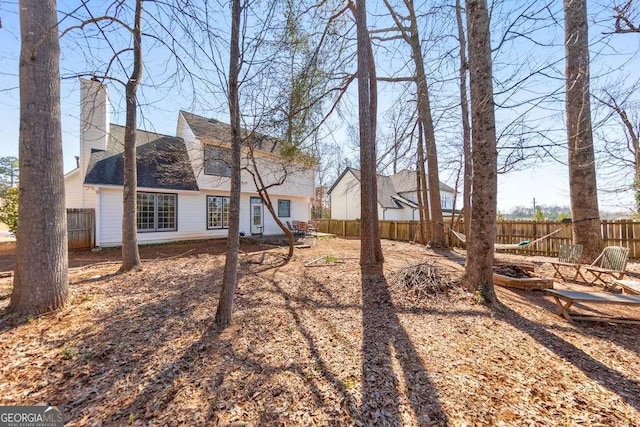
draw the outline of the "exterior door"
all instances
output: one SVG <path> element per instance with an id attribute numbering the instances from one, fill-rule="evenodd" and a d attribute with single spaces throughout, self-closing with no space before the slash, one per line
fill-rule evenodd
<path id="1" fill-rule="evenodd" d="M 251 234 L 263 234 L 263 204 L 251 204 Z"/>

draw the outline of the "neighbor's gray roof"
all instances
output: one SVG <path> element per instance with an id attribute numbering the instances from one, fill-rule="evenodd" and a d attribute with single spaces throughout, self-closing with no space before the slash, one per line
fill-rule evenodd
<path id="1" fill-rule="evenodd" d="M 198 187 L 184 142 L 181 138 L 158 134 L 137 129 L 136 134 L 137 158 L 137 183 L 138 187 L 172 190 L 187 190 L 198 191 Z M 88 185 L 109 185 L 122 186 L 124 163 L 123 156 L 125 128 L 111 123 L 107 151 L 92 151 L 84 183 Z"/>
<path id="2" fill-rule="evenodd" d="M 416 171 L 402 170 L 396 174 L 389 176 L 377 175 L 377 191 L 378 203 L 384 208 L 400 208 L 397 202 L 405 202 L 414 203 L 400 195 L 404 193 L 416 191 L 417 185 Z M 361 181 L 361 171 L 350 167 L 343 172 L 330 189 L 328 193 L 331 193 L 337 183 L 342 180 L 345 174 L 350 172 L 355 176 L 358 181 Z M 447 185 L 441 182 L 440 189 L 444 191 L 455 192 L 455 190 Z"/>
<path id="3" fill-rule="evenodd" d="M 231 144 L 232 140 L 231 125 L 219 121 L 194 114 L 184 111 L 180 111 L 186 122 L 197 138 L 203 138 L 208 140 L 227 144 Z M 279 154 L 280 148 L 279 140 L 257 132 L 251 132 L 242 128 L 242 135 L 244 139 L 251 135 L 251 141 L 256 149 L 273 153 Z"/>
<path id="4" fill-rule="evenodd" d="M 412 171 L 404 169 L 397 173 L 390 176 L 393 182 L 395 188 L 398 193 L 413 192 L 417 191 L 417 171 Z M 455 193 L 455 189 L 441 182 L 440 183 L 440 190 L 448 192 Z"/>
<path id="5" fill-rule="evenodd" d="M 393 198 L 398 195 L 394 187 L 391 177 L 378 175 L 377 178 L 377 196 L 379 204 L 384 208 L 393 208 L 397 209 L 402 208 Z"/>

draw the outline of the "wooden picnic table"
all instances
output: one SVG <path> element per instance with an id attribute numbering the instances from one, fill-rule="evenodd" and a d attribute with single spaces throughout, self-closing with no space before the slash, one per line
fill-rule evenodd
<path id="1" fill-rule="evenodd" d="M 613 279 L 614 285 L 612 288 L 615 288 L 615 285 L 619 285 L 623 289 L 624 293 L 631 295 L 640 295 L 640 282 L 631 280 Z"/>
<path id="2" fill-rule="evenodd" d="M 571 322 L 572 324 L 574 320 L 587 320 L 604 321 L 620 323 L 627 323 L 640 324 L 640 318 L 632 318 L 602 315 L 592 315 L 578 314 L 574 312 L 570 312 L 569 309 L 574 303 L 583 303 L 594 304 L 640 306 L 640 296 L 619 294 L 612 294 L 601 292 L 586 292 L 563 290 L 548 289 L 547 292 L 552 295 L 558 307 L 556 313 Z"/>

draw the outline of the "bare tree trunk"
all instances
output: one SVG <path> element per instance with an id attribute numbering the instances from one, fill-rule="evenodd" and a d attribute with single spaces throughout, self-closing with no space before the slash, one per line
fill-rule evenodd
<path id="1" fill-rule="evenodd" d="M 590 108 L 588 34 L 586 0 L 564 0 L 565 27 L 566 77 L 566 101 L 568 144 L 568 156 L 574 243 L 583 245 L 583 261 L 588 262 L 592 261 L 598 256 L 602 249 L 601 225 L 599 215 L 597 195 L 597 188 Z"/>
<path id="2" fill-rule="evenodd" d="M 419 121 L 418 126 L 417 157 L 418 157 L 417 172 L 417 194 L 419 210 L 419 217 L 420 243 L 427 245 L 431 234 L 428 224 L 430 219 L 429 214 L 428 187 L 425 168 L 425 161 L 422 124 Z"/>
<path id="3" fill-rule="evenodd" d="M 62 308 L 68 299 L 68 267 L 67 236 L 60 113 L 60 101 L 59 48 L 56 0 L 20 0 L 20 19 L 21 33 L 20 84 L 19 215 L 17 234 L 16 265 L 9 310 L 19 313 L 42 313 Z"/>
<path id="4" fill-rule="evenodd" d="M 382 274 L 384 259 L 381 246 L 378 216 L 376 158 L 376 147 L 375 132 L 377 107 L 376 103 L 375 68 L 367 24 L 366 9 L 366 0 L 356 0 L 356 16 L 358 63 L 359 124 L 360 136 L 361 188 L 361 248 L 360 263 L 362 270 L 372 274 Z"/>
<path id="5" fill-rule="evenodd" d="M 238 81 L 240 70 L 240 46 L 239 42 L 241 9 L 240 0 L 232 0 L 232 21 L 230 51 L 229 84 L 229 105 L 232 137 L 231 158 L 231 179 L 228 236 L 223 280 L 215 320 L 216 328 L 221 329 L 225 328 L 231 324 L 234 296 L 237 284 L 237 271 L 239 244 L 239 226 L 241 183 L 241 161 L 242 139 L 240 128 L 239 85 Z"/>
<path id="6" fill-rule="evenodd" d="M 463 134 L 464 172 L 463 204 L 464 222 L 464 234 L 468 236 L 470 232 L 471 210 L 472 210 L 471 201 L 472 176 L 473 170 L 472 164 L 471 141 L 471 131 L 469 121 L 469 108 L 467 94 L 467 88 L 466 77 L 468 66 L 466 56 L 466 42 L 464 28 L 462 18 L 462 8 L 459 0 L 456 0 L 456 15 L 458 30 L 458 35 L 460 46 L 460 92 Z"/>
<path id="7" fill-rule="evenodd" d="M 492 69 L 489 24 L 489 19 L 486 0 L 467 0 L 467 23 L 469 43 L 469 56 L 472 124 L 473 130 L 472 148 L 474 173 L 473 181 L 471 223 L 467 249 L 467 260 L 465 268 L 467 284 L 470 291 L 474 291 L 485 303 L 492 303 L 497 300 L 493 285 L 493 266 L 496 231 L 497 195 L 497 160 L 496 137 L 492 77 Z"/>
<path id="8" fill-rule="evenodd" d="M 442 247 L 446 245 L 440 194 L 440 184 L 438 168 L 437 150 L 435 139 L 435 133 L 431 111 L 430 104 L 428 87 L 422 54 L 417 32 L 417 24 L 415 21 L 415 14 L 412 12 L 412 28 L 416 25 L 411 45 L 416 69 L 416 74 L 418 93 L 418 113 L 421 122 L 424 135 L 424 140 L 427 168 L 426 175 L 428 182 L 429 211 L 430 227 L 430 245 L 434 247 Z"/>
<path id="9" fill-rule="evenodd" d="M 119 272 L 140 271 L 142 267 L 137 244 L 137 221 L 136 217 L 137 203 L 137 164 L 136 159 L 137 155 L 136 142 L 137 120 L 137 89 L 140 83 L 142 76 L 141 17 L 142 11 L 142 0 L 136 0 L 133 34 L 133 48 L 134 60 L 132 73 L 126 85 L 125 97 L 126 107 L 126 119 L 124 143 L 123 207 L 122 244 L 122 264 Z"/>
<path id="10" fill-rule="evenodd" d="M 418 30 L 417 20 L 413 0 L 403 0 L 409 14 L 405 17 L 400 17 L 387 0 L 384 0 L 385 4 L 389 10 L 403 38 L 410 46 L 415 67 L 415 78 L 417 89 L 417 96 L 418 114 L 424 135 L 425 151 L 427 166 L 426 174 L 428 182 L 429 211 L 430 227 L 430 244 L 435 247 L 442 247 L 446 245 L 440 193 L 440 184 L 438 166 L 437 149 L 435 139 L 435 133 L 430 105 L 429 92 Z M 402 25 L 402 19 L 410 21 L 409 29 Z M 421 145 L 417 149 L 422 150 Z"/>
<path id="11" fill-rule="evenodd" d="M 292 232 L 288 228 L 279 218 L 276 212 L 268 192 L 268 187 L 264 182 L 255 158 L 253 147 L 250 147 L 248 155 L 253 169 L 246 169 L 251 175 L 259 195 L 263 203 L 267 208 L 276 223 L 286 236 L 289 243 L 289 251 L 286 258 L 289 260 L 293 257 L 294 251 L 294 237 Z M 283 179 L 286 179 L 286 170 Z"/>

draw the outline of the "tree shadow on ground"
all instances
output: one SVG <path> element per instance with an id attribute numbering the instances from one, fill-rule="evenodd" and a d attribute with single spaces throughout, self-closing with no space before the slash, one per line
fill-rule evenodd
<path id="1" fill-rule="evenodd" d="M 640 410 L 640 384 L 636 381 L 628 378 L 616 370 L 611 368 L 576 346 L 550 331 L 551 328 L 524 317 L 506 305 L 502 305 L 496 316 L 503 321 L 510 324 L 531 337 L 544 347 L 566 361 L 572 364 L 593 380 L 617 395 L 636 410 Z M 555 306 L 542 298 L 535 298 L 535 302 L 546 310 L 555 312 Z M 579 328 L 582 333 L 586 328 Z M 613 337 L 614 333 L 607 336 Z"/>
<path id="2" fill-rule="evenodd" d="M 55 378 L 51 386 L 38 391 L 39 399 L 61 407 L 73 421 L 92 422 L 98 419 L 107 424 L 125 424 L 133 414 L 152 414 L 154 404 L 162 405 L 172 397 L 170 384 L 177 374 L 191 368 L 190 364 L 213 346 L 217 339 L 214 332 L 207 328 L 208 322 L 193 314 L 195 309 L 214 299 L 223 270 L 218 266 L 205 271 L 175 270 L 163 277 L 170 283 L 149 282 L 155 275 L 147 276 L 142 272 L 129 275 L 126 287 L 112 285 L 108 288 L 109 298 L 116 302 L 99 312 L 98 319 L 89 311 L 88 325 L 73 335 L 66 335 L 45 344 L 58 348 L 65 356 L 61 362 L 48 366 L 42 376 Z M 184 334 L 192 334 L 203 330 L 201 339 L 196 340 L 177 358 L 169 350 L 175 342 L 180 342 Z M 140 392 L 130 404 L 124 405 L 120 395 L 130 395 L 136 387 Z M 149 376 L 163 360 L 172 361 L 149 380 Z M 71 308 L 77 313 L 85 309 L 80 304 Z M 105 398 L 117 402 L 109 410 Z M 95 292 L 106 292 L 97 286 Z M 156 291 L 155 286 L 161 287 L 162 291 Z"/>
<path id="3" fill-rule="evenodd" d="M 564 332 L 577 330 L 579 333 L 608 341 L 634 352 L 640 356 L 640 340 L 638 340 L 638 325 L 592 321 L 577 321 L 572 325 L 567 321 L 566 327 L 562 328 Z M 519 298 L 539 307 L 543 310 L 550 313 L 557 313 L 558 308 L 556 303 L 544 293 L 537 294 L 533 294 L 529 291 L 525 291 L 512 289 L 511 292 Z M 576 305 L 581 311 L 600 316 L 606 316 L 609 312 L 610 306 L 604 307 L 593 307 L 577 303 Z M 547 329 L 559 329 L 559 326 L 548 326 Z"/>
<path id="4" fill-rule="evenodd" d="M 312 359 L 316 365 L 321 375 L 333 389 L 336 394 L 340 396 L 343 407 L 352 419 L 357 419 L 357 406 L 351 395 L 347 390 L 345 383 L 336 375 L 332 371 L 325 361 L 312 333 L 304 324 L 302 320 L 305 315 L 304 310 L 311 306 L 303 304 L 298 307 L 294 307 L 294 303 L 299 301 L 278 284 L 277 280 L 273 277 L 266 279 L 263 277 L 275 290 L 284 300 L 286 309 L 293 318 L 297 328 L 303 337 Z M 315 397 L 317 402 L 321 405 L 326 404 L 321 384 L 310 383 L 310 388 Z M 326 296 L 333 298 L 325 287 L 324 292 Z"/>
<path id="5" fill-rule="evenodd" d="M 363 364 L 362 369 L 363 395 L 360 416 L 365 425 L 400 425 L 408 423 L 407 412 L 412 412 L 420 425 L 447 425 L 447 417 L 440 403 L 437 391 L 430 380 L 429 375 L 406 331 L 402 325 L 394 308 L 386 280 L 383 276 L 367 274 L 364 270 L 362 275 L 363 327 Z M 394 364 L 399 365 L 400 372 L 394 373 Z M 404 394 L 408 402 L 403 401 Z"/>
<path id="6" fill-rule="evenodd" d="M 140 257 L 144 260 L 160 260 L 173 258 L 186 257 L 202 254 L 217 255 L 224 254 L 226 250 L 226 239 L 217 238 L 193 241 L 176 242 L 165 244 L 139 245 Z M 116 264 L 121 261 L 121 247 L 112 247 L 93 251 L 89 249 L 77 249 L 69 250 L 69 268 L 75 268 L 95 265 L 101 263 L 112 263 Z M 0 272 L 8 272 L 13 271 L 15 264 L 15 245 L 0 245 Z M 260 241 L 247 240 L 240 245 L 241 252 L 250 253 L 265 250 L 266 246 Z"/>

